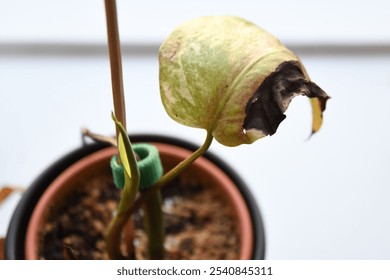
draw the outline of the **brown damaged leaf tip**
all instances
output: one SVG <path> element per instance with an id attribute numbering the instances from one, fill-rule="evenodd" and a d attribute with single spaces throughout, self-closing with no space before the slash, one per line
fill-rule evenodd
<path id="1" fill-rule="evenodd" d="M 287 109 L 291 101 L 295 96 L 304 95 L 312 99 L 319 100 L 316 102 L 312 102 L 313 108 L 313 133 L 317 131 L 321 125 L 322 119 L 322 113 L 326 107 L 326 103 L 329 98 L 325 92 L 318 86 L 306 78 L 297 61 L 288 61 L 283 63 L 272 73 L 265 79 L 249 101 L 246 107 L 246 117 L 244 121 L 243 128 L 247 131 L 253 129 L 261 131 L 265 135 L 273 135 L 276 131 L 279 125 L 286 117 L 284 113 Z"/>

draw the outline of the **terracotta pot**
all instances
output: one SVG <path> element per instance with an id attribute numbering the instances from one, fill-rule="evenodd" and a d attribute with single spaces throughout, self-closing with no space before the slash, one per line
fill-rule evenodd
<path id="1" fill-rule="evenodd" d="M 264 233 L 260 215 L 252 197 L 248 198 L 248 191 L 245 186 L 246 185 L 237 187 L 237 181 L 240 183 L 236 176 L 230 176 L 222 169 L 230 169 L 225 166 L 221 168 L 213 161 L 205 157 L 201 157 L 185 172 L 193 176 L 208 181 L 221 190 L 231 204 L 238 219 L 241 236 L 241 244 L 240 259 L 258 259 L 264 257 Z M 25 239 L 25 258 L 30 259 L 37 259 L 37 252 L 38 236 L 39 230 L 44 222 L 46 217 L 51 209 L 48 203 L 53 205 L 63 200 L 67 193 L 72 191 L 79 178 L 91 176 L 106 172 L 110 172 L 108 163 L 111 157 L 116 151 L 112 148 L 108 148 L 103 145 L 82 158 L 69 166 L 57 177 L 52 182 L 44 191 L 42 196 L 37 203 L 28 225 L 27 233 Z M 165 170 L 169 169 L 188 156 L 195 147 L 189 149 L 165 143 L 161 143 L 161 137 L 147 137 L 158 147 Z M 15 248 L 14 244 L 10 243 L 6 248 L 6 257 L 9 259 L 17 259 L 22 258 Z M 11 221 L 10 229 L 7 236 L 7 240 L 16 241 L 16 238 L 9 238 L 13 231 L 15 234 L 15 221 Z M 171 140 L 166 142 L 175 142 Z M 18 214 L 18 208 L 15 213 Z M 158 139 L 158 142 L 153 142 Z"/>

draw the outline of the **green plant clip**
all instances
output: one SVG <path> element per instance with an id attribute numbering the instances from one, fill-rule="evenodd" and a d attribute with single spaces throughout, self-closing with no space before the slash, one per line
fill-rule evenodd
<path id="1" fill-rule="evenodd" d="M 140 190 L 142 191 L 147 189 L 158 181 L 161 177 L 163 173 L 163 169 L 160 158 L 159 153 L 156 147 L 152 145 L 148 144 L 140 143 L 142 144 L 133 144 L 132 146 L 135 152 L 140 158 L 137 164 L 140 171 Z M 115 185 L 119 189 L 123 189 L 124 185 L 124 169 L 122 165 L 118 164 L 117 157 L 115 154 L 112 158 L 110 163 Z"/>
<path id="2" fill-rule="evenodd" d="M 124 173 L 124 169 L 123 165 L 119 164 L 117 155 L 115 155 L 111 158 L 110 165 L 111 169 L 115 186 L 119 189 L 123 189 L 124 187 L 125 182 Z"/>

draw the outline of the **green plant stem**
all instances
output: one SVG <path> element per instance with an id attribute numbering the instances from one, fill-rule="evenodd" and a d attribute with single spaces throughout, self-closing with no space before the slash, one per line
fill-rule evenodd
<path id="1" fill-rule="evenodd" d="M 151 195 L 147 198 L 142 206 L 144 217 L 144 223 L 145 231 L 148 237 L 148 250 L 150 259 L 155 260 L 160 260 L 164 258 L 164 227 L 163 223 L 162 202 L 162 198 L 161 191 L 157 190 Z"/>
<path id="2" fill-rule="evenodd" d="M 115 260 L 121 260 L 126 259 L 122 254 L 120 250 L 120 244 L 122 239 L 121 236 L 122 230 L 126 223 L 128 219 L 128 211 L 124 211 L 126 212 L 119 213 L 114 216 L 109 225 L 109 229 L 106 236 L 106 250 L 110 259 Z"/>
<path id="3" fill-rule="evenodd" d="M 133 194 L 128 191 L 128 189 L 124 189 L 117 210 L 118 211 L 113 218 L 110 223 L 105 237 L 106 245 L 106 250 L 108 255 L 110 259 L 115 260 L 120 260 L 127 259 L 122 253 L 120 247 L 122 239 L 122 232 L 131 215 L 132 212 L 130 211 L 133 199 Z M 128 252 L 128 257 L 129 259 L 133 252 Z M 128 246 L 129 249 L 133 246 Z"/>

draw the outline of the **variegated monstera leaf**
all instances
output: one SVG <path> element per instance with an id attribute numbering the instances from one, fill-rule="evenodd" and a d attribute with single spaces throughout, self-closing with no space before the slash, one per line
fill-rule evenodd
<path id="1" fill-rule="evenodd" d="M 322 116 L 328 97 L 317 85 L 311 82 L 303 66 L 297 56 L 281 44 L 279 40 L 257 26 L 241 18 L 226 16 L 214 16 L 204 17 L 189 21 L 178 27 L 166 40 L 162 45 L 159 52 L 160 74 L 160 88 L 163 105 L 170 117 L 182 124 L 205 129 L 211 133 L 217 141 L 228 146 L 235 146 L 245 143 L 251 143 L 260 138 L 275 133 L 280 123 L 285 117 L 284 113 L 293 97 L 299 95 L 305 95 L 311 98 L 313 110 L 313 133 L 321 127 Z"/>

